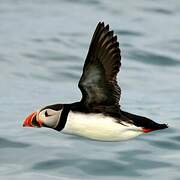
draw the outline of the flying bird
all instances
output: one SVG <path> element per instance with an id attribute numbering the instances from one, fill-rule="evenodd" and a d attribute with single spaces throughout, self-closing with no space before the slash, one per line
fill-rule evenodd
<path id="1" fill-rule="evenodd" d="M 166 124 L 159 124 L 148 118 L 130 113 L 122 110 L 119 103 L 121 94 L 121 90 L 117 82 L 117 77 L 121 64 L 121 53 L 117 39 L 113 31 L 109 29 L 109 25 L 105 25 L 104 22 L 99 22 L 96 28 L 92 38 L 84 65 L 82 75 L 79 81 L 78 86 L 82 93 L 82 97 L 80 101 L 69 104 L 55 104 L 44 107 L 30 114 L 23 122 L 23 126 L 32 127 L 47 127 L 63 133 L 74 135 L 82 136 L 90 139 L 104 141 L 118 141 L 130 139 L 142 134 L 157 130 L 164 129 L 168 127 Z"/>

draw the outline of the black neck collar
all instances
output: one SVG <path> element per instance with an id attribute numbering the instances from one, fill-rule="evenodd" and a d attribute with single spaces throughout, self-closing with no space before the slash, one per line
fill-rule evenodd
<path id="1" fill-rule="evenodd" d="M 60 118 L 57 125 L 54 129 L 58 131 L 59 131 L 63 130 L 66 124 L 68 115 L 70 110 L 71 105 L 69 104 L 64 104 L 63 106 L 63 110 L 62 110 Z"/>

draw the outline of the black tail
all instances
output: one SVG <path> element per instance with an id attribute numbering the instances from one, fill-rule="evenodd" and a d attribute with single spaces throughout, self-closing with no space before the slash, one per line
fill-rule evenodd
<path id="1" fill-rule="evenodd" d="M 132 120 L 134 125 L 140 127 L 152 130 L 152 131 L 154 130 L 158 130 L 168 128 L 168 125 L 166 124 L 160 124 L 153 121 L 152 120 L 145 117 L 140 116 L 136 115 L 123 111 L 120 112 L 129 119 Z"/>

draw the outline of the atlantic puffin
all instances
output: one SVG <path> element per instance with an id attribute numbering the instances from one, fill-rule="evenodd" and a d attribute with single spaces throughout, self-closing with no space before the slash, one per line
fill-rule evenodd
<path id="1" fill-rule="evenodd" d="M 68 134 L 82 136 L 90 139 L 102 141 L 118 141 L 131 139 L 139 135 L 153 131 L 168 128 L 167 124 L 160 124 L 155 122 L 148 118 L 123 111 L 119 104 L 121 94 L 121 90 L 117 82 L 117 74 L 119 71 L 121 64 L 121 53 L 117 39 L 117 37 L 112 30 L 109 29 L 109 25 L 105 25 L 104 22 L 99 22 L 96 28 L 92 38 L 84 65 L 82 75 L 79 81 L 78 86 L 82 93 L 82 97 L 80 101 L 69 104 L 55 104 L 44 107 L 30 114 L 23 122 L 23 126 L 30 127 L 44 127 L 51 128 L 57 131 Z"/>

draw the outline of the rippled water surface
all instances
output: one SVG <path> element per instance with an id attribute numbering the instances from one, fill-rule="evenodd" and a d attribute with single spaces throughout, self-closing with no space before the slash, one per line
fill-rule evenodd
<path id="1" fill-rule="evenodd" d="M 149 180 L 153 179 L 180 180 L 180 48 L 180 0 L 148 1 L 143 0 L 135 1 L 126 0 L 119 1 L 97 0 L 85 1 L 79 0 L 75 1 L 71 0 L 39 0 L 35 1 L 9 0 L 0 0 L 0 7 L 0 118 L 0 180 L 28 180 L 35 179 L 52 180 L 89 179 L 106 180 L 127 179 L 140 180 L 145 179 Z M 80 99 L 81 95 L 77 85 L 92 34 L 98 21 L 102 20 L 109 24 L 118 36 L 122 53 L 122 68 L 118 78 L 122 91 L 121 105 L 124 110 L 150 117 L 159 122 L 165 122 L 171 125 L 169 129 L 155 132 L 124 142 L 98 142 L 72 136 L 64 135 L 49 129 L 43 129 L 21 128 L 22 120 L 32 111 L 44 105 L 60 102 L 72 102 Z"/>

